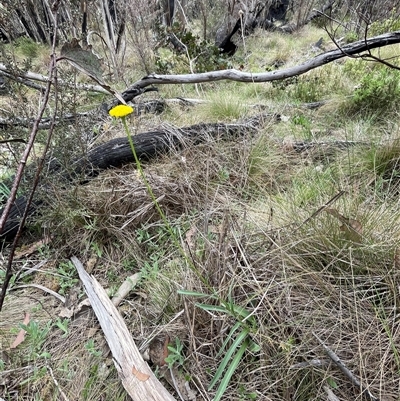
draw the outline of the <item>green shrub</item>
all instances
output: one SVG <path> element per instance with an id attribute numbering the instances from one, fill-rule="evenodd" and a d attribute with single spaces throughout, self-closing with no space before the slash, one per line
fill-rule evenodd
<path id="1" fill-rule="evenodd" d="M 400 88 L 399 83 L 400 75 L 399 71 L 394 70 L 383 67 L 382 68 L 378 68 L 364 75 L 359 86 L 354 93 L 349 106 L 350 111 L 355 112 L 359 112 L 367 114 L 376 113 L 385 113 L 393 111 L 398 101 L 400 94 Z"/>
<path id="2" fill-rule="evenodd" d="M 345 43 L 351 43 L 357 41 L 359 38 L 357 33 L 355 32 L 350 31 L 348 32 L 347 32 L 344 38 Z"/>
<path id="3" fill-rule="evenodd" d="M 400 30 L 400 17 L 396 11 L 396 9 L 392 9 L 391 13 L 389 18 L 382 21 L 377 21 L 371 24 L 370 28 L 369 29 L 369 36 L 374 36 L 383 34 L 389 32 Z"/>
<path id="4" fill-rule="evenodd" d="M 39 52 L 40 44 L 37 43 L 31 39 L 27 37 L 21 37 L 16 40 L 15 44 L 22 54 L 24 56 L 30 59 L 33 59 L 37 57 Z"/>
<path id="5" fill-rule="evenodd" d="M 357 59 L 347 59 L 344 64 L 343 67 L 343 73 L 349 76 L 353 81 L 361 79 L 369 70 L 369 64 L 364 61 L 364 60 L 359 59 L 355 58 Z"/>

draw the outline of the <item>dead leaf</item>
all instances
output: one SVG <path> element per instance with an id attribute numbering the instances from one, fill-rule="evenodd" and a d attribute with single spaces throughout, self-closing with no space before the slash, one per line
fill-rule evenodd
<path id="1" fill-rule="evenodd" d="M 196 238 L 197 229 L 195 225 L 194 225 L 186 232 L 185 237 L 187 246 L 191 249 L 193 249 L 195 248 L 195 244 Z"/>
<path id="2" fill-rule="evenodd" d="M 122 104 L 126 104 L 126 102 L 118 92 L 105 83 L 102 77 L 102 64 L 99 58 L 93 53 L 90 45 L 84 47 L 83 49 L 79 44 L 79 40 L 73 37 L 70 42 L 65 42 L 60 51 L 61 56 L 58 60 L 66 60 L 77 69 L 90 77 L 106 90 L 115 96 Z"/>
<path id="3" fill-rule="evenodd" d="M 68 318 L 68 319 L 72 317 L 74 313 L 74 309 L 73 307 L 71 308 L 63 307 L 65 308 L 62 308 L 58 315 L 60 317 L 64 318 Z"/>
<path id="4" fill-rule="evenodd" d="M 83 307 L 90 307 L 90 301 L 87 297 L 76 306 L 74 305 L 67 307 L 62 308 L 58 316 L 61 317 L 67 318 L 71 318 L 72 316 L 77 314 L 81 311 Z"/>
<path id="5" fill-rule="evenodd" d="M 97 255 L 93 253 L 91 257 L 89 259 L 86 264 L 87 271 L 90 275 L 91 274 L 93 270 L 99 259 Z"/>
<path id="6" fill-rule="evenodd" d="M 168 335 L 162 333 L 154 338 L 149 345 L 149 357 L 153 364 L 159 367 L 166 365 L 165 359 L 169 353 L 168 346 L 170 343 L 170 339 Z"/>
<path id="7" fill-rule="evenodd" d="M 147 381 L 149 379 L 150 375 L 147 374 L 139 371 L 134 367 L 132 368 L 132 372 L 138 380 L 143 381 Z"/>
<path id="8" fill-rule="evenodd" d="M 47 244 L 49 243 L 51 239 L 50 238 L 46 238 L 38 241 L 26 247 L 22 247 L 19 251 L 15 253 L 15 259 L 20 259 L 31 255 L 41 248 L 42 246 Z"/>
<path id="9" fill-rule="evenodd" d="M 86 48 L 82 48 L 79 44 L 79 40 L 76 38 L 72 38 L 70 42 L 64 43 L 62 47 L 60 52 L 61 56 L 72 64 L 76 68 L 82 72 L 88 75 L 93 79 L 97 81 L 102 81 L 102 65 L 99 58 L 94 55 L 92 51 L 91 46 L 86 46 Z"/>
<path id="10" fill-rule="evenodd" d="M 354 231 L 356 231 L 360 236 L 362 233 L 362 224 L 357 220 L 352 219 L 348 219 L 348 221 L 341 226 L 341 228 L 344 232 L 345 230 L 346 229 L 342 227 L 347 227 Z"/>
<path id="11" fill-rule="evenodd" d="M 346 239 L 355 243 L 361 243 L 362 241 L 363 228 L 361 223 L 357 220 L 348 218 L 340 214 L 336 209 L 330 208 L 325 208 L 325 212 L 337 218 L 342 224 L 339 229 L 345 234 Z"/>
<path id="12" fill-rule="evenodd" d="M 23 329 L 21 329 L 15 339 L 13 343 L 11 344 L 10 348 L 15 348 L 23 342 L 25 338 L 25 333 L 27 332 Z M 29 313 L 26 313 L 25 316 L 23 323 L 25 326 L 29 324 L 30 318 L 30 317 Z"/>

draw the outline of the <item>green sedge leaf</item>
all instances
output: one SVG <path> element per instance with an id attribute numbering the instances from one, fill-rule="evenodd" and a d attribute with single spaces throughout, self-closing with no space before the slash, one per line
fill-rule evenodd
<path id="1" fill-rule="evenodd" d="M 246 338 L 244 342 L 242 344 L 240 348 L 232 360 L 232 362 L 229 366 L 216 392 L 216 394 L 213 400 L 214 401 L 219 401 L 222 397 L 225 392 L 228 385 L 244 354 L 248 346 L 248 339 Z"/>
<path id="2" fill-rule="evenodd" d="M 220 312 L 225 313 L 227 312 L 225 308 L 221 306 L 215 305 L 206 304 L 202 304 L 196 303 L 195 305 L 200 308 L 206 311 Z"/>
<path id="3" fill-rule="evenodd" d="M 181 289 L 177 291 L 178 294 L 186 296 L 199 297 L 208 298 L 217 299 L 219 298 L 214 295 L 211 295 L 198 292 L 194 291 L 186 290 L 181 290 Z"/>
<path id="4" fill-rule="evenodd" d="M 220 364 L 216 372 L 214 377 L 209 386 L 209 390 L 211 390 L 222 375 L 222 374 L 235 351 L 238 346 L 245 340 L 248 335 L 249 331 L 245 328 L 238 336 L 234 341 L 228 350 L 226 354 Z"/>
<path id="5" fill-rule="evenodd" d="M 238 328 L 241 327 L 241 323 L 239 322 L 237 322 L 232 328 L 228 335 L 224 341 L 222 346 L 221 347 L 220 351 L 218 352 L 217 357 L 218 357 L 221 355 L 229 341 L 230 341 L 233 335 Z"/>

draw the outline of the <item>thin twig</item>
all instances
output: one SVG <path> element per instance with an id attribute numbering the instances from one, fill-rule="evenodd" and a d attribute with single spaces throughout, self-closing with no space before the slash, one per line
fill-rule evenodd
<path id="1" fill-rule="evenodd" d="M 338 49 L 347 57 L 357 59 L 357 58 L 368 61 L 372 61 L 380 63 L 388 67 L 393 69 L 400 70 L 400 67 L 385 60 L 381 58 L 374 56 L 372 53 L 368 43 L 368 38 L 367 36 L 368 32 L 367 25 L 364 34 L 364 41 L 366 48 L 367 54 L 350 54 L 344 50 L 342 46 L 338 42 L 335 38 L 333 34 L 327 30 L 326 31 L 329 37 L 333 42 Z M 331 18 L 325 14 L 321 13 L 323 15 L 328 18 Z"/>
<path id="2" fill-rule="evenodd" d="M 336 354 L 333 350 L 332 350 L 314 333 L 313 334 L 314 336 L 322 346 L 328 356 L 341 371 L 352 383 L 359 388 L 362 393 L 366 395 L 367 398 L 371 401 L 379 401 L 378 397 L 373 396 L 371 392 L 367 388 L 363 388 L 362 384 L 360 382 L 350 370 L 346 366 Z"/>
<path id="3" fill-rule="evenodd" d="M 336 201 L 342 196 L 344 195 L 346 191 L 342 190 L 335 195 L 325 204 L 318 209 L 302 223 L 296 228 L 298 229 L 309 222 L 311 220 L 314 218 L 324 210 L 330 205 Z"/>
<path id="4" fill-rule="evenodd" d="M 32 287 L 30 288 L 36 288 L 41 290 L 53 296 L 59 300 L 64 304 L 65 304 L 66 300 L 66 298 L 54 291 L 42 285 L 38 284 L 28 284 L 24 285 L 20 285 L 12 288 L 13 291 L 20 289 Z"/>
<path id="5" fill-rule="evenodd" d="M 64 401 L 69 401 L 68 397 L 66 395 L 61 388 L 53 373 L 53 371 L 52 369 L 48 364 L 47 367 L 49 371 L 55 385 L 59 391 L 61 396 L 62 397 Z"/>
<path id="6" fill-rule="evenodd" d="M 49 100 L 53 79 L 56 78 L 56 60 L 55 56 L 56 42 L 56 35 L 54 35 L 52 50 L 52 55 L 50 63 L 49 72 L 50 78 L 46 85 L 46 89 L 41 107 L 40 107 L 38 115 L 35 121 L 26 147 L 18 167 L 10 194 L 0 219 L 0 232 L 2 232 L 6 222 L 12 206 L 15 201 L 17 193 L 23 174 L 26 165 L 35 141 L 38 131 L 38 126 L 46 108 Z M 27 217 L 29 213 L 34 194 L 38 184 L 41 171 L 44 165 L 45 156 L 50 145 L 55 123 L 54 117 L 57 110 L 57 93 L 54 99 L 56 99 L 55 110 L 51 127 L 50 128 L 46 145 L 43 154 L 36 172 L 33 185 L 22 217 L 19 226 L 17 233 L 13 241 L 8 259 L 5 275 L 0 295 L 0 310 L 1 312 L 8 286 L 13 274 L 12 264 L 19 239 Z M 55 24 L 55 33 L 57 30 L 57 6 L 54 10 Z"/>
<path id="7" fill-rule="evenodd" d="M 178 395 L 182 401 L 186 401 L 185 400 L 181 393 L 178 385 L 176 381 L 174 373 L 172 368 L 169 369 L 169 370 L 172 380 L 175 389 L 178 394 Z"/>

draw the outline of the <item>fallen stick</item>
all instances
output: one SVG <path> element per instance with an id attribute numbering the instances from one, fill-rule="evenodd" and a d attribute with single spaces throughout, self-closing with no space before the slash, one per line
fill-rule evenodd
<path id="1" fill-rule="evenodd" d="M 112 354 L 114 363 L 124 388 L 134 401 L 176 401 L 172 396 L 158 380 L 144 360 L 132 338 L 132 336 L 125 324 L 123 319 L 116 308 L 111 301 L 105 291 L 95 278 L 87 273 L 82 264 L 77 257 L 72 256 L 71 260 L 76 268 L 97 318 L 103 331 L 105 337 Z"/>
<path id="2" fill-rule="evenodd" d="M 373 396 L 371 392 L 367 388 L 363 388 L 362 384 L 360 382 L 357 378 L 346 366 L 336 354 L 314 333 L 313 334 L 314 336 L 322 346 L 328 356 L 341 371 L 352 383 L 360 389 L 361 393 L 366 395 L 369 400 L 374 401 L 379 401 L 378 397 Z"/>

